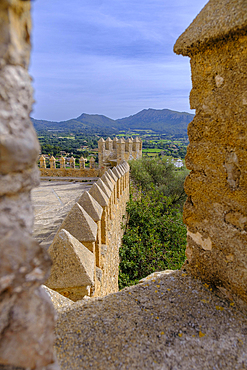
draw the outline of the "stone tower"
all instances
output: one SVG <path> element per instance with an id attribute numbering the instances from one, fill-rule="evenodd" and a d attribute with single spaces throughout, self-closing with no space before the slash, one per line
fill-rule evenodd
<path id="1" fill-rule="evenodd" d="M 188 229 L 188 242 L 186 253 L 188 260 L 188 267 L 194 275 L 207 280 L 220 287 L 230 296 L 236 295 L 247 302 L 247 180 L 247 78 L 246 74 L 247 58 L 247 0 L 234 0 L 230 1 L 216 0 L 210 0 L 188 28 L 178 39 L 174 48 L 175 52 L 191 58 L 192 81 L 193 87 L 190 96 L 191 109 L 196 109 L 196 115 L 193 121 L 188 125 L 188 132 L 190 143 L 187 150 L 186 165 L 191 171 L 185 182 L 185 190 L 188 196 L 184 209 L 184 220 Z"/>

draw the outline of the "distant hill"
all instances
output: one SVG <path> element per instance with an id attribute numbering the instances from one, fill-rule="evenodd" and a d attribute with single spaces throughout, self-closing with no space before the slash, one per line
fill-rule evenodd
<path id="1" fill-rule="evenodd" d="M 168 109 L 159 110 L 151 109 L 144 109 L 138 113 L 129 117 L 116 120 L 121 127 L 127 127 L 130 129 L 150 129 L 158 132 L 162 132 L 172 134 L 178 134 L 178 133 L 187 135 L 187 128 L 188 124 L 193 120 L 194 116 L 195 115 L 183 112 L 172 111 Z"/>
<path id="2" fill-rule="evenodd" d="M 53 122 L 49 121 L 32 119 L 36 131 L 52 130 L 75 131 L 87 131 L 87 133 L 110 134 L 117 133 L 121 130 L 151 130 L 169 135 L 178 135 L 187 136 L 187 129 L 188 123 L 192 121 L 195 115 L 183 112 L 172 111 L 168 109 L 159 110 L 151 109 L 145 109 L 136 114 L 125 118 L 114 120 L 102 115 L 91 115 L 83 113 L 81 116 L 70 120 L 58 122 Z"/>

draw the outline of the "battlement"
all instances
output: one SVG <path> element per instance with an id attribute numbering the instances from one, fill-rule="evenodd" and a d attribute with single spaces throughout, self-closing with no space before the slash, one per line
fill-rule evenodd
<path id="1" fill-rule="evenodd" d="M 133 159 L 137 159 L 142 157 L 142 141 L 137 136 L 135 139 L 129 138 L 126 140 L 122 138 L 120 139 L 115 137 L 112 141 L 109 137 L 105 141 L 102 137 L 98 142 L 99 167 L 110 167 L 115 166 L 119 164 L 123 161 L 128 161 Z"/>
<path id="2" fill-rule="evenodd" d="M 92 297 L 97 297 L 118 291 L 118 281 L 119 249 L 123 232 L 121 225 L 124 221 L 123 217 L 126 212 L 126 203 L 129 198 L 129 165 L 125 162 L 112 169 L 110 169 L 93 185 L 89 192 L 84 192 L 63 221 L 51 245 L 48 250 L 53 262 L 50 276 L 45 285 L 66 297 L 74 301 L 80 300 L 86 295 Z"/>
<path id="3" fill-rule="evenodd" d="M 84 166 L 88 159 L 81 157 L 79 160 L 79 166 L 76 166 L 74 157 L 66 158 L 62 156 L 60 157 L 59 162 L 53 157 L 47 158 L 43 155 L 41 155 L 38 160 L 39 164 L 40 174 L 43 177 L 98 177 L 102 176 L 106 168 L 98 166 L 95 162 L 95 158 L 92 156 L 89 161 L 89 167 Z M 49 164 L 49 168 L 47 168 L 47 161 Z"/>
<path id="4" fill-rule="evenodd" d="M 106 141 L 102 138 L 98 141 L 98 164 L 95 163 L 95 158 L 91 155 L 89 162 L 89 167 L 84 166 L 88 159 L 83 158 L 83 155 L 79 160 L 79 166 L 76 166 L 74 157 L 66 158 L 61 156 L 58 162 L 52 155 L 49 159 L 48 157 L 41 154 L 38 161 L 40 170 L 40 175 L 43 177 L 98 177 L 102 176 L 107 169 L 118 165 L 125 161 L 141 158 L 142 156 L 142 141 L 137 136 L 135 139 L 129 138 L 126 140 L 122 138 L 118 139 L 116 136 L 113 140 L 108 137 Z M 49 168 L 46 167 L 49 162 Z"/>

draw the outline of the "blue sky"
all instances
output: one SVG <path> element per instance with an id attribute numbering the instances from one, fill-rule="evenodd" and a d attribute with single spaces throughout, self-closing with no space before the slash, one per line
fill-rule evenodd
<path id="1" fill-rule="evenodd" d="M 173 45 L 178 37 L 192 21 L 206 3 L 207 0 L 63 0 L 36 0 L 33 4 L 33 48 L 30 67 L 30 72 L 34 80 L 35 98 L 36 102 L 32 116 L 36 118 L 58 121 L 76 117 L 83 113 L 94 114 L 102 114 L 114 119 L 128 116 L 146 108 L 162 109 L 166 108 L 174 110 L 191 112 L 189 106 L 189 93 L 191 86 L 189 59 L 173 54 Z"/>

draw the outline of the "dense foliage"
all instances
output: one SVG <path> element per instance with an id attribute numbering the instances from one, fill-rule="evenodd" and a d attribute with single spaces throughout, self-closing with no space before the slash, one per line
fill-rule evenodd
<path id="1" fill-rule="evenodd" d="M 171 200 L 172 206 L 181 205 L 185 202 L 186 195 L 184 191 L 184 181 L 189 171 L 184 167 L 180 168 L 176 168 L 171 158 L 169 160 L 166 156 L 159 159 L 145 158 L 130 162 L 131 168 L 131 177 L 134 183 L 137 187 L 141 188 L 142 192 L 146 192 L 150 190 L 154 189 L 158 192 L 160 192 Z"/>
<path id="2" fill-rule="evenodd" d="M 132 187 L 130 199 L 127 206 L 128 217 L 127 226 L 120 251 L 119 285 L 120 289 L 126 286 L 135 284 L 142 278 L 156 271 L 161 271 L 167 269 L 177 269 L 181 267 L 185 259 L 186 229 L 182 221 L 181 205 L 184 199 L 183 184 L 186 173 L 184 169 L 177 170 L 172 164 L 164 160 L 150 159 L 143 159 L 131 162 L 131 174 L 134 185 Z M 139 191 L 133 189 L 139 186 Z"/>

